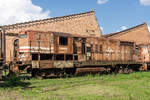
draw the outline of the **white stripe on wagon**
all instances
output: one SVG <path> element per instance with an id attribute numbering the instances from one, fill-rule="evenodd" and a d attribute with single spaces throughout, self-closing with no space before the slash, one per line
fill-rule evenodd
<path id="1" fill-rule="evenodd" d="M 46 51 L 50 50 L 53 51 L 55 49 L 53 47 L 49 48 L 43 47 L 35 47 L 31 46 L 33 47 L 27 46 L 23 46 L 19 47 L 19 52 L 38 52 L 38 49 L 43 50 L 48 50 Z"/>

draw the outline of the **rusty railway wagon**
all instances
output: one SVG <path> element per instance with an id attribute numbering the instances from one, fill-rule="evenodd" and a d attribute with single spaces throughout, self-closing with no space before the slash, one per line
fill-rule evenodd
<path id="1" fill-rule="evenodd" d="M 59 76 L 66 74 L 72 75 L 75 74 L 94 73 L 98 73 L 102 72 L 106 73 L 113 72 L 125 73 L 129 73 L 135 70 L 139 70 L 142 68 L 143 62 L 140 57 L 141 53 L 140 52 L 136 50 L 136 46 L 134 42 L 122 41 L 115 40 L 103 38 L 94 37 L 82 36 L 78 34 L 74 35 L 68 33 L 54 32 L 45 32 L 37 31 L 28 30 L 24 31 L 21 31 L 18 39 L 16 41 L 15 39 L 14 48 L 14 56 L 15 58 L 12 64 L 10 64 L 10 70 L 17 72 L 21 72 L 23 70 L 27 69 L 27 71 L 32 73 L 32 76 L 46 76 L 51 75 L 51 76 L 55 75 Z"/>

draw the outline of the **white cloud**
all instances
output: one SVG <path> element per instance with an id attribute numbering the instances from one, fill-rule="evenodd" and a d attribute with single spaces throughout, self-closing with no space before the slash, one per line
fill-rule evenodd
<path id="1" fill-rule="evenodd" d="M 101 31 L 103 31 L 103 27 L 100 27 Z"/>
<path id="2" fill-rule="evenodd" d="M 49 17 L 50 12 L 49 10 L 47 11 L 43 11 L 43 9 L 39 6 L 36 5 L 32 3 L 32 0 L 0 0 L 0 25 L 10 24 L 14 24 L 15 23 L 28 21 L 33 20 L 41 19 Z"/>
<path id="3" fill-rule="evenodd" d="M 141 4 L 146 6 L 149 5 L 150 5 L 150 0 L 140 0 L 140 2 Z"/>
<path id="4" fill-rule="evenodd" d="M 148 26 L 148 29 L 150 33 L 150 26 Z"/>
<path id="5" fill-rule="evenodd" d="M 121 26 L 120 29 L 119 29 L 115 32 L 119 32 L 127 29 L 127 27 L 125 26 Z"/>
<path id="6" fill-rule="evenodd" d="M 110 0 L 98 0 L 97 3 L 100 4 L 104 4 Z"/>
<path id="7" fill-rule="evenodd" d="M 120 30 L 115 31 L 118 32 L 120 32 Z"/>
<path id="8" fill-rule="evenodd" d="M 126 30 L 128 28 L 125 26 L 121 26 L 121 30 Z"/>

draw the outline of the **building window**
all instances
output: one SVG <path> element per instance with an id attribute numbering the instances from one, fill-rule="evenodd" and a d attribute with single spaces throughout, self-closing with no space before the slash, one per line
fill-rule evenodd
<path id="1" fill-rule="evenodd" d="M 59 45 L 64 45 L 64 46 L 68 45 L 68 38 L 66 37 L 60 37 L 59 40 Z"/>

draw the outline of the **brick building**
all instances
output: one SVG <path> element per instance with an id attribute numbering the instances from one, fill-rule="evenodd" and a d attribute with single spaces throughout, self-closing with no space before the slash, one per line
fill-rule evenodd
<path id="1" fill-rule="evenodd" d="M 146 44 L 150 43 L 150 35 L 147 24 L 146 23 L 142 23 L 144 24 L 141 24 L 137 26 L 124 30 L 120 32 L 112 33 L 104 35 L 103 36 L 103 37 L 115 39 L 127 41 L 131 41 L 136 42 L 137 45 L 142 44 Z"/>
<path id="2" fill-rule="evenodd" d="M 33 21 L 22 23 L 17 23 L 17 24 L 1 26 L 1 27 L 4 31 L 6 35 L 6 61 L 12 61 L 14 56 L 14 50 L 13 44 L 14 46 L 14 42 L 17 38 L 17 34 L 21 31 L 24 30 L 28 30 L 45 31 L 50 31 L 59 32 L 75 34 L 87 35 L 89 36 L 100 37 L 101 35 L 101 31 L 98 24 L 94 11 L 90 11 L 88 12 L 87 12 L 76 14 L 66 16 L 51 18 L 40 20 Z"/>

